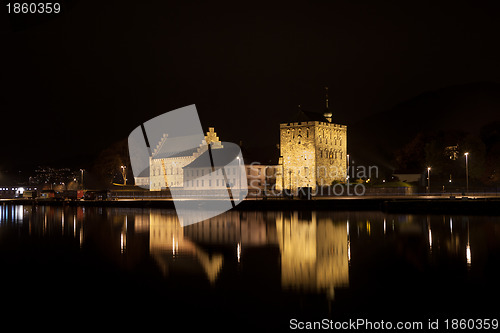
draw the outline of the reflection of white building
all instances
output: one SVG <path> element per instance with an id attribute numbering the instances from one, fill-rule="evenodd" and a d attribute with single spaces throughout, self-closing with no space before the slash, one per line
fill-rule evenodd
<path id="1" fill-rule="evenodd" d="M 315 211 L 309 216 L 301 218 L 298 211 L 287 215 L 280 212 L 276 219 L 276 226 L 281 255 L 282 286 L 286 288 L 325 291 L 333 297 L 334 288 L 349 286 L 348 236 L 346 224 L 335 223 L 330 219 L 317 219 Z"/>
<path id="2" fill-rule="evenodd" d="M 235 246 L 240 243 L 242 247 L 256 246 L 260 246 L 277 243 L 275 228 L 266 222 L 263 212 L 227 211 L 227 212 L 200 223 L 190 225 L 184 228 L 185 236 L 196 243 L 209 244 L 221 244 Z"/>
<path id="3" fill-rule="evenodd" d="M 180 271 L 187 268 L 189 272 L 195 272 L 200 269 L 204 271 L 209 281 L 212 283 L 216 280 L 222 267 L 224 257 L 220 254 L 209 255 L 194 243 L 184 236 L 184 229 L 180 225 L 177 216 L 172 212 L 163 213 L 160 211 L 151 211 L 149 231 L 150 237 L 150 254 L 154 258 L 164 274 L 169 274 L 169 270 L 175 270 Z M 189 259 L 196 258 L 197 262 Z"/>

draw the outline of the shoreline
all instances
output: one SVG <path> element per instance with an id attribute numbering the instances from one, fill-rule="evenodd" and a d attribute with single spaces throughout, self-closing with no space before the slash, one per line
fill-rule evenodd
<path id="1" fill-rule="evenodd" d="M 303 200 L 298 199 L 292 200 L 281 199 L 245 200 L 235 207 L 234 210 L 321 210 L 344 211 L 381 211 L 387 213 L 437 214 L 462 214 L 485 215 L 500 215 L 500 198 L 444 198 L 386 197 L 348 197 L 342 198 Z M 144 200 L 88 200 L 76 201 L 21 199 L 5 199 L 0 201 L 0 205 L 29 205 L 52 206 L 81 206 L 137 208 L 154 208 L 175 209 L 174 201 L 170 200 L 156 200 L 152 199 Z"/>

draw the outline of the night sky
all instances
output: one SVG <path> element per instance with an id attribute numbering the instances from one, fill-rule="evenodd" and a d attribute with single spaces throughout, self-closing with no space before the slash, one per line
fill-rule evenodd
<path id="1" fill-rule="evenodd" d="M 196 104 L 204 129 L 214 126 L 221 140 L 273 150 L 278 142 L 279 123 L 294 118 L 299 103 L 306 110 L 322 111 L 324 107 L 324 87 L 329 86 L 330 108 L 333 112 L 335 121 L 352 126 L 375 114 L 386 111 L 423 93 L 452 86 L 482 82 L 500 83 L 499 1 L 338 1 L 266 2 L 164 1 L 87 1 L 63 1 L 62 13 L 58 15 L 8 15 L 3 1 L 0 13 L 1 49 L 0 56 L 1 168 L 32 167 L 41 164 L 85 166 L 103 149 L 124 138 L 141 123 L 165 112 L 191 104 Z M 416 114 L 403 115 L 411 120 Z"/>

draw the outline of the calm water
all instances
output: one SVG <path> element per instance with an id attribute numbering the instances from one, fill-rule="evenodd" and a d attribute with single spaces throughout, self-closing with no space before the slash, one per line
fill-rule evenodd
<path id="1" fill-rule="evenodd" d="M 205 222 L 181 228 L 172 210 L 77 207 L 12 206 L 4 205 L 0 207 L 0 263 L 3 312 L 0 319 L 34 327 L 69 330 L 85 327 L 131 328 L 175 328 L 264 329 L 287 330 L 291 317 L 303 320 L 371 318 L 375 320 L 426 320 L 439 317 L 460 318 L 499 317 L 500 275 L 500 217 L 464 216 L 388 215 L 377 212 L 230 212 Z"/>

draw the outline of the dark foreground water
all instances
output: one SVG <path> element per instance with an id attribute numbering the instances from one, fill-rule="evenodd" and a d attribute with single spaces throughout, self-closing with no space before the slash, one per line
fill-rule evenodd
<path id="1" fill-rule="evenodd" d="M 302 322 L 330 319 L 337 321 L 364 319 L 375 321 L 421 321 L 426 328 L 429 320 L 500 318 L 500 217 L 432 215 L 389 215 L 378 212 L 229 212 L 205 222 L 181 228 L 172 210 L 80 207 L 4 206 L 0 208 L 0 320 L 5 325 L 13 323 L 20 329 L 48 329 L 60 331 L 91 329 L 176 331 L 197 329 L 283 331 L 290 329 L 290 319 Z"/>

